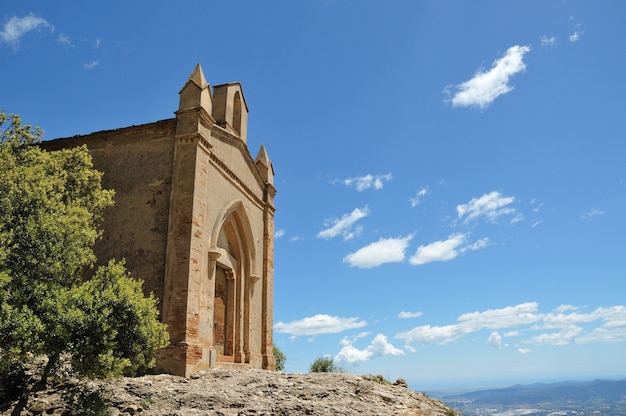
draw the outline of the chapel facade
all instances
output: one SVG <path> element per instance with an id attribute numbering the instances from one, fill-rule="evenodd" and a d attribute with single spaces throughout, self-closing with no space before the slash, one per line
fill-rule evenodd
<path id="1" fill-rule="evenodd" d="M 43 146 L 49 150 L 86 144 L 92 156 L 94 167 L 103 173 L 103 188 L 115 190 L 115 205 L 107 210 L 103 223 L 103 236 L 94 249 L 99 260 L 124 259 L 131 275 L 144 280 L 144 290 L 158 297 L 162 321 L 168 326 L 171 344 L 158 353 L 157 368 L 162 371 L 187 377 L 200 370 L 211 367 L 258 368 L 273 370 L 276 366 L 272 350 L 275 188 L 273 167 L 263 144 L 254 159 L 247 147 L 247 123 L 248 109 L 241 85 L 235 82 L 210 88 L 201 67 L 197 65 L 180 92 L 179 108 L 174 118 L 151 123 L 44 142 Z"/>

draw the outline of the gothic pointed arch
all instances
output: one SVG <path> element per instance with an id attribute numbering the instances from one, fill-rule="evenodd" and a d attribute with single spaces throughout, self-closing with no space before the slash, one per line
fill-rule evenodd
<path id="1" fill-rule="evenodd" d="M 242 201 L 231 201 L 225 205 L 216 218 L 211 235 L 211 247 L 209 251 L 214 261 L 209 272 L 214 277 L 213 326 L 213 345 L 218 355 L 218 361 L 242 363 L 250 361 L 250 299 L 255 251 L 252 229 Z"/>
<path id="2" fill-rule="evenodd" d="M 235 220 L 240 229 L 245 241 L 243 242 L 248 244 L 249 261 L 253 261 L 255 257 L 255 248 L 253 243 L 253 234 L 249 219 L 241 200 L 232 200 L 224 205 L 224 207 L 217 216 L 214 223 L 211 234 L 211 249 L 215 249 L 218 248 L 218 242 L 220 234 L 224 227 L 225 223 L 229 220 Z"/>
<path id="3" fill-rule="evenodd" d="M 233 128 L 239 136 L 241 134 L 242 120 L 242 112 L 241 95 L 239 91 L 236 91 L 234 96 L 233 105 Z"/>

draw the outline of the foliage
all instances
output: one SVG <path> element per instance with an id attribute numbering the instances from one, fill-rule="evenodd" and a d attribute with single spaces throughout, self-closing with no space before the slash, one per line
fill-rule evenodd
<path id="1" fill-rule="evenodd" d="M 382 385 L 391 385 L 392 383 L 385 379 L 385 377 L 379 374 L 374 376 L 373 375 L 372 380 L 375 382 Z"/>
<path id="2" fill-rule="evenodd" d="M 108 265 L 97 270 L 93 278 L 71 290 L 72 309 L 79 317 L 80 325 L 71 346 L 72 358 L 72 367 L 82 374 L 90 376 L 125 374 L 131 374 L 155 366 L 155 351 L 167 345 L 168 338 L 163 325 L 158 321 L 157 302 L 153 296 L 145 297 L 141 289 L 142 282 L 132 278 L 126 272 L 122 263 L 110 261 Z"/>
<path id="3" fill-rule="evenodd" d="M 285 367 L 285 363 L 287 359 L 286 355 L 275 345 L 273 345 L 273 353 L 275 360 L 276 364 L 275 365 L 276 371 L 283 371 Z"/>
<path id="4" fill-rule="evenodd" d="M 334 362 L 332 358 L 328 356 L 322 356 L 314 360 L 310 367 L 309 371 L 317 373 L 318 372 L 342 372 L 343 368 Z"/>
<path id="5" fill-rule="evenodd" d="M 66 406 L 66 410 L 63 414 L 69 416 L 77 415 L 84 416 L 107 416 L 111 415 L 111 411 L 109 410 L 110 396 L 102 386 L 95 388 L 86 384 L 80 383 L 67 388 L 62 394 L 62 398 Z"/>
<path id="6" fill-rule="evenodd" d="M 17 362 L 11 362 L 0 360 L 0 412 L 6 411 L 14 400 L 20 396 L 22 392 L 26 390 L 28 385 L 29 377 L 26 371 L 26 368 L 23 363 Z"/>
<path id="7" fill-rule="evenodd" d="M 0 367 L 42 356 L 48 357 L 41 376 L 42 384 L 57 366 L 61 357 L 68 356 L 73 372 L 90 377 L 103 377 L 131 373 L 141 368 L 153 366 L 156 350 L 168 344 L 166 328 L 158 320 L 155 298 L 142 295 L 141 282 L 128 277 L 122 262 L 111 262 L 92 271 L 96 259 L 92 247 L 101 234 L 98 229 L 104 210 L 113 203 L 113 191 L 101 189 L 101 172 L 94 169 L 86 146 L 47 152 L 36 145 L 43 135 L 40 129 L 22 124 L 19 116 L 0 113 Z M 91 271 L 92 279 L 83 280 L 84 274 Z"/>

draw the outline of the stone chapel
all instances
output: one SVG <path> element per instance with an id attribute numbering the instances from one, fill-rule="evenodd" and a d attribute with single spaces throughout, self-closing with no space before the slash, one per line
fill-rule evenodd
<path id="1" fill-rule="evenodd" d="M 248 109 L 241 85 L 237 82 L 211 87 L 206 81 L 201 66 L 197 65 L 180 92 L 179 106 L 174 118 L 133 126 L 44 142 L 42 146 L 50 150 L 86 144 L 92 156 L 95 168 L 103 172 L 103 188 L 115 190 L 115 205 L 106 211 L 103 226 L 103 238 L 96 244 L 95 251 L 100 262 L 124 258 L 130 274 L 145 281 L 144 290 L 158 297 L 162 321 L 168 325 L 171 344 L 157 355 L 157 368 L 161 371 L 188 377 L 193 373 L 209 367 L 260 368 L 274 370 L 275 364 L 272 349 L 275 187 L 273 167 L 263 144 L 254 159 L 247 146 L 247 125 Z"/>

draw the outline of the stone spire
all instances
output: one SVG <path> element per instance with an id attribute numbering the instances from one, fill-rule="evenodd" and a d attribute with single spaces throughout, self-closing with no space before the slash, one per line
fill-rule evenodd
<path id="1" fill-rule="evenodd" d="M 205 78 L 200 64 L 197 64 L 195 68 L 179 93 L 180 95 L 179 111 L 195 108 L 202 108 L 210 115 L 212 114 L 213 98 L 210 91 L 210 87 Z"/>
<path id="2" fill-rule="evenodd" d="M 258 169 L 262 176 L 265 182 L 273 185 L 274 179 L 274 173 L 272 164 L 268 156 L 265 146 L 261 144 L 261 147 L 258 153 L 255 161 Z"/>
<path id="3" fill-rule="evenodd" d="M 203 73 L 202 69 L 200 64 L 198 63 L 194 69 L 187 82 L 191 81 L 201 88 L 204 88 L 208 84 Z"/>

